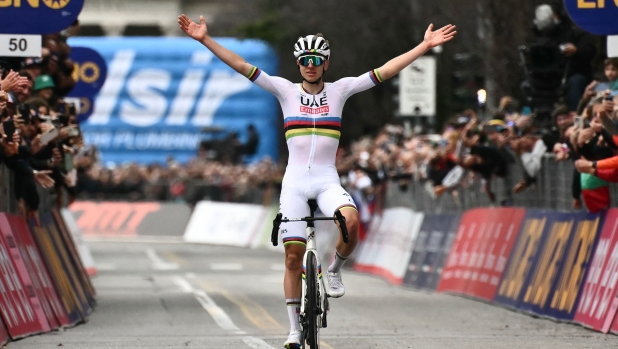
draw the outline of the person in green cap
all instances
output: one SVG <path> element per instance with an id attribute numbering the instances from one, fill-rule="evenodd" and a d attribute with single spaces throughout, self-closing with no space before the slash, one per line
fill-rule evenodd
<path id="1" fill-rule="evenodd" d="M 48 102 L 49 102 L 53 94 L 55 85 L 53 80 L 50 75 L 40 75 L 35 81 L 34 88 L 34 92 L 36 96 L 42 98 Z"/>

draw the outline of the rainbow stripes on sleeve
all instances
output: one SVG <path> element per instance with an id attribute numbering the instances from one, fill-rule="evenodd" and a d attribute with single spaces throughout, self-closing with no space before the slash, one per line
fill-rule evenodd
<path id="1" fill-rule="evenodd" d="M 251 71 L 248 75 L 247 78 L 251 81 L 253 82 L 254 81 L 258 78 L 261 73 L 261 70 L 258 68 L 254 66 Z"/>
<path id="2" fill-rule="evenodd" d="M 368 73 L 371 79 L 374 83 L 376 85 L 383 82 L 383 80 L 380 75 L 378 69 L 374 69 Z"/>
<path id="3" fill-rule="evenodd" d="M 298 136 L 315 135 L 333 138 L 339 140 L 341 133 L 341 118 L 337 117 L 323 117 L 319 118 L 299 117 L 287 117 L 284 121 L 284 129 L 286 140 Z"/>

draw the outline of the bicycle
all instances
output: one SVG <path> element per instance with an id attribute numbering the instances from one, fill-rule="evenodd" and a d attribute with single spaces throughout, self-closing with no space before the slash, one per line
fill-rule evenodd
<path id="1" fill-rule="evenodd" d="M 327 316 L 329 309 L 328 294 L 326 290 L 322 276 L 322 272 L 320 259 L 315 241 L 315 227 L 314 222 L 321 220 L 338 220 L 341 230 L 343 242 L 348 243 L 349 239 L 344 217 L 338 209 L 335 213 L 335 217 L 314 217 L 314 214 L 318 207 L 315 199 L 309 199 L 308 204 L 311 212 L 309 217 L 299 218 L 282 218 L 282 214 L 278 213 L 276 217 L 273 221 L 273 228 L 271 237 L 271 241 L 274 247 L 278 245 L 278 239 L 279 227 L 282 222 L 298 222 L 302 221 L 307 222 L 307 235 L 306 250 L 303 259 L 302 286 L 302 298 L 300 313 L 300 322 L 302 330 L 302 348 L 304 349 L 307 342 L 311 349 L 319 349 L 319 328 L 327 328 Z"/>

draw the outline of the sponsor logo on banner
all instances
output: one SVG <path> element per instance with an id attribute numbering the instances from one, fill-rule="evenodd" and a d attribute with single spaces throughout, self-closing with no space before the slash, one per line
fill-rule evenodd
<path id="1" fill-rule="evenodd" d="M 39 299 L 39 294 L 34 282 L 29 273 L 13 233 L 6 214 L 0 214 L 0 234 L 1 240 L 0 247 L 5 246 L 1 250 L 2 258 L 8 257 L 12 264 L 15 274 L 18 278 L 15 283 L 20 285 L 28 299 L 30 308 L 34 313 L 37 324 L 30 330 L 34 333 L 39 332 L 49 332 L 51 329 L 43 305 L 43 300 Z"/>
<path id="2" fill-rule="evenodd" d="M 497 302 L 542 315 L 547 315 L 566 320 L 573 318 L 578 293 L 590 260 L 601 218 L 597 215 L 578 213 L 563 213 L 529 210 L 527 214 L 515 249 L 495 300 Z"/>
<path id="3" fill-rule="evenodd" d="M 52 34 L 63 30 L 69 27 L 77 18 L 83 7 L 84 0 L 1 0 L 0 5 L 2 13 L 2 21 L 0 21 L 0 33 L 25 34 Z"/>
<path id="4" fill-rule="evenodd" d="M 187 242 L 204 243 L 223 245 L 246 247 L 250 246 L 260 230 L 261 225 L 268 213 L 268 208 L 261 205 L 224 203 L 220 202 L 200 201 L 196 206 L 189 222 L 186 228 L 183 239 Z"/>
<path id="5" fill-rule="evenodd" d="M 615 19 L 618 15 L 618 2 L 607 0 L 564 0 L 564 4 L 568 14 L 577 25 L 588 32 L 599 35 L 611 35 L 618 34 L 618 26 L 615 22 Z"/>
<path id="6" fill-rule="evenodd" d="M 100 150 L 103 162 L 111 161 L 115 162 L 136 161 L 143 163 L 164 162 L 169 155 L 183 163 L 195 157 L 195 152 L 202 140 L 225 137 L 226 133 L 237 132 L 242 143 L 248 136 L 247 127 L 252 123 L 261 137 L 255 160 L 267 156 L 276 160 L 278 156 L 278 128 L 271 126 L 277 123 L 279 115 L 279 105 L 276 98 L 224 64 L 209 51 L 187 38 L 90 38 L 86 39 L 72 38 L 68 42 L 73 46 L 89 47 L 96 50 L 106 61 L 110 74 L 96 99 L 94 111 L 87 121 L 81 125 L 86 143 L 95 145 Z M 276 75 L 277 61 L 272 59 L 276 54 L 266 43 L 255 40 L 224 39 L 217 40 L 224 46 L 241 55 L 265 72 Z M 224 131 L 217 134 L 203 134 L 202 129 L 211 125 Z"/>
<path id="7" fill-rule="evenodd" d="M 495 295 L 517 236 L 523 218 L 526 210 L 517 208 L 488 208 L 486 209 L 475 209 L 467 212 L 463 215 L 459 225 L 459 232 L 446 265 L 438 291 L 448 291 L 461 293 L 484 299 L 491 300 Z"/>
<path id="8" fill-rule="evenodd" d="M 94 97 L 102 88 L 107 76 L 107 65 L 105 61 L 97 51 L 87 47 L 79 47 L 71 46 L 70 58 L 73 62 L 74 66 L 72 77 L 76 83 L 65 99 L 69 102 L 77 103 L 79 112 L 78 117 L 78 122 L 83 123 L 92 113 L 93 109 Z"/>
<path id="9" fill-rule="evenodd" d="M 102 237 L 109 236 L 118 237 L 153 236 L 181 236 L 185 230 L 191 214 L 188 204 L 176 203 L 142 202 L 138 203 L 122 202 L 102 202 L 76 201 L 69 208 L 76 220 L 78 229 L 82 231 L 85 237 L 92 236 Z"/>
<path id="10" fill-rule="evenodd" d="M 77 302 L 81 317 L 84 319 L 91 313 L 93 309 L 91 305 L 87 294 L 86 287 L 81 279 L 76 267 L 72 262 L 68 249 L 63 240 L 62 232 L 56 223 L 51 213 L 42 213 L 38 215 L 42 226 L 48 231 L 49 235 L 48 237 L 43 237 L 39 233 L 36 238 L 43 238 L 40 240 L 51 244 L 55 250 L 63 272 L 67 275 Z"/>
<path id="11" fill-rule="evenodd" d="M 440 215 L 425 215 L 411 256 L 409 265 L 404 280 L 405 285 L 431 290 L 435 290 L 438 285 L 444 264 L 456 235 L 460 217 L 457 215 L 438 214 Z"/>
<path id="12" fill-rule="evenodd" d="M 585 282 L 582 288 L 574 320 L 579 323 L 590 327 L 597 331 L 608 332 L 616 313 L 616 308 L 614 305 L 618 296 L 618 209 L 610 209 L 606 215 L 605 221 L 596 246 Z"/>
<path id="13" fill-rule="evenodd" d="M 356 261 L 354 268 L 357 270 L 371 273 L 379 275 L 383 277 L 393 284 L 402 284 L 409 262 L 415 242 L 423 220 L 423 214 L 415 212 L 406 208 L 392 208 L 384 210 L 379 225 L 372 225 L 373 230 L 369 232 L 369 238 L 364 244 L 368 244 L 368 248 L 362 248 Z"/>
<path id="14" fill-rule="evenodd" d="M 50 214 L 42 214 L 39 216 L 40 224 L 33 217 L 29 222 L 34 237 L 39 248 L 45 264 L 54 283 L 64 310 L 71 324 L 76 324 L 82 320 L 82 316 L 85 312 L 81 307 L 81 303 L 78 298 L 74 280 L 64 266 L 52 239 L 54 232 L 57 236 L 59 233 L 55 227 Z"/>

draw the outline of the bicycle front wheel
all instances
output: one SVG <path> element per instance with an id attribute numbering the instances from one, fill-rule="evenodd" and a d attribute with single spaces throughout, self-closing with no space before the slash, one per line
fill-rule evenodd
<path id="1" fill-rule="evenodd" d="M 321 314 L 319 289 L 318 284 L 319 280 L 317 263 L 315 254 L 311 253 L 308 253 L 306 261 L 306 286 L 305 309 L 305 322 L 304 331 L 306 341 L 312 349 L 319 349 L 319 323 L 318 321 Z"/>

